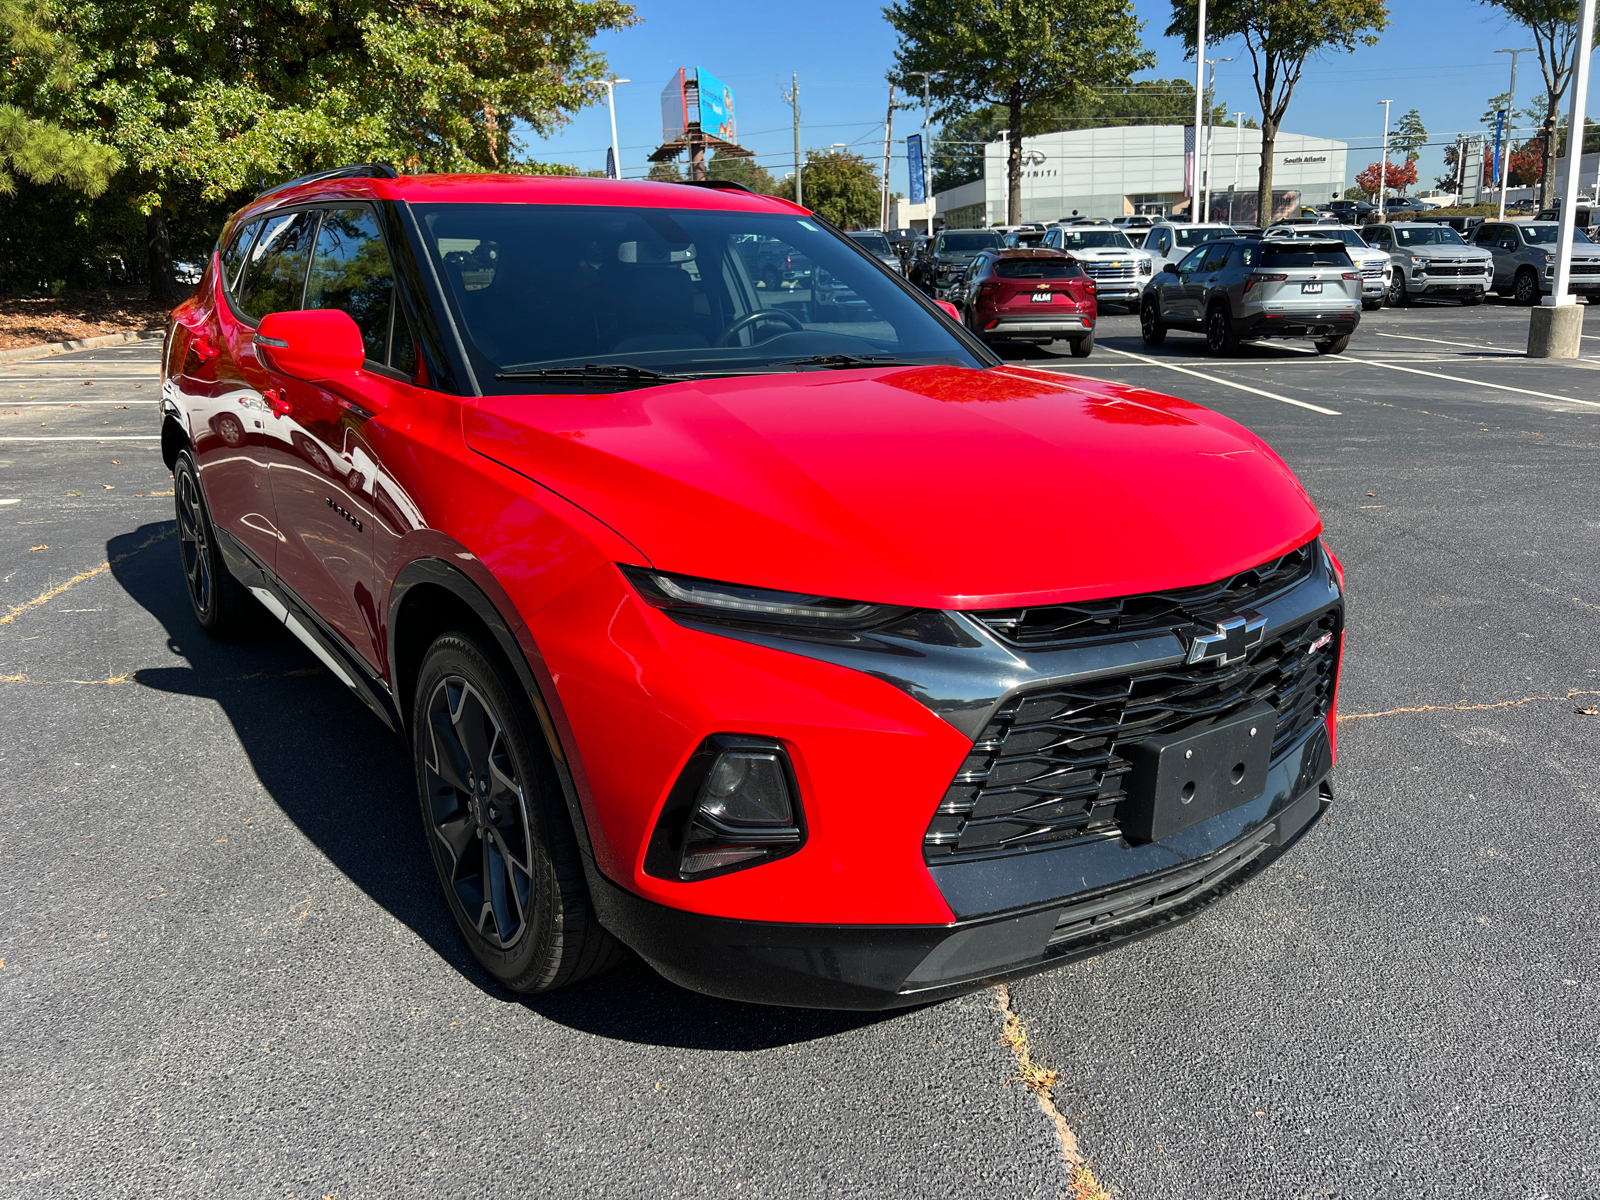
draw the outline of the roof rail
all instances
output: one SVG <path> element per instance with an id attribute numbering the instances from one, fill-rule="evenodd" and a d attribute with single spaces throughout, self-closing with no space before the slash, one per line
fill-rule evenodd
<path id="1" fill-rule="evenodd" d="M 393 166 L 381 163 L 366 163 L 330 169 L 301 176 L 266 188 L 258 194 L 257 199 L 301 185 L 330 179 L 349 178 L 378 178 L 389 179 L 398 178 L 399 174 Z"/>
<path id="2" fill-rule="evenodd" d="M 685 180 L 667 181 L 689 186 L 695 186 L 723 190 L 736 190 L 755 195 L 760 195 L 745 185 L 727 179 L 706 179 L 704 180 Z"/>

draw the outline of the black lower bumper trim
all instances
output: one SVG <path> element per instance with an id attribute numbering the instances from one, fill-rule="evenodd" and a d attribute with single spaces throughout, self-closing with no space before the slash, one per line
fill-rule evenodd
<path id="1" fill-rule="evenodd" d="M 671 981 L 703 993 L 740 1001 L 799 1007 L 876 1010 L 929 1002 L 969 992 L 989 983 L 1048 970 L 1184 922 L 1255 875 L 1305 834 L 1332 799 L 1326 781 L 1316 780 L 1272 818 L 1212 854 L 1126 886 L 995 918 L 935 926 L 809 925 L 746 921 L 695 914 L 655 904 L 591 872 L 590 888 L 602 923 Z"/>
<path id="2" fill-rule="evenodd" d="M 1359 327 L 1360 315 L 1356 314 L 1313 314 L 1288 316 L 1262 315 L 1234 320 L 1235 332 L 1243 339 L 1288 338 L 1332 338 L 1351 334 Z"/>

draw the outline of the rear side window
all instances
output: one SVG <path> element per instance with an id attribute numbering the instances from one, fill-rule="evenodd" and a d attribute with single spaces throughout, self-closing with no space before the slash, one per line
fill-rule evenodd
<path id="1" fill-rule="evenodd" d="M 1220 271 L 1226 267 L 1229 254 L 1233 247 L 1227 243 L 1217 243 L 1209 248 L 1202 270 L 1209 272 Z"/>
<path id="2" fill-rule="evenodd" d="M 1075 277 L 1082 273 L 1076 262 L 1065 259 L 1015 259 L 1011 260 L 1001 260 L 996 264 L 995 273 L 999 278 L 1016 279 L 1063 279 Z"/>
<path id="3" fill-rule="evenodd" d="M 1266 268 L 1287 268 L 1325 266 L 1351 266 L 1351 261 L 1344 247 L 1305 247 L 1270 242 L 1262 247 L 1259 265 Z"/>
<path id="4" fill-rule="evenodd" d="M 319 230 L 306 284 L 304 306 L 308 309 L 338 309 L 350 314 L 361 331 L 368 359 L 377 363 L 388 363 L 395 280 L 374 212 L 363 205 L 325 211 Z"/>
<path id="5" fill-rule="evenodd" d="M 263 220 L 256 220 L 245 224 L 241 225 L 220 257 L 224 287 L 231 291 L 238 280 L 239 271 L 262 224 Z"/>
<path id="6" fill-rule="evenodd" d="M 268 218 L 248 257 L 237 296 L 239 307 L 248 316 L 257 320 L 274 312 L 297 310 L 301 307 L 303 288 L 317 213 L 306 211 Z"/>

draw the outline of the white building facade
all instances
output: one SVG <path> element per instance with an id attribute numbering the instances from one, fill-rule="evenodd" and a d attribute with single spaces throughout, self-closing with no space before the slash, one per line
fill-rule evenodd
<path id="1" fill-rule="evenodd" d="M 1187 177 L 1189 156 L 1195 150 L 1191 126 L 1120 126 L 1059 132 L 1024 138 L 1021 221 L 1051 221 L 1072 216 L 1175 215 L 1189 212 Z M 1273 175 L 1274 217 L 1292 216 L 1300 204 L 1323 204 L 1344 194 L 1347 143 L 1280 131 L 1275 142 Z M 1212 133 L 1210 159 L 1211 220 L 1234 220 L 1254 223 L 1261 148 L 1260 130 L 1218 126 Z M 1007 146 L 1003 140 L 985 146 L 985 179 L 935 196 L 937 211 L 947 228 L 1006 224 Z M 1203 131 L 1199 150 L 1204 171 L 1206 159 Z"/>

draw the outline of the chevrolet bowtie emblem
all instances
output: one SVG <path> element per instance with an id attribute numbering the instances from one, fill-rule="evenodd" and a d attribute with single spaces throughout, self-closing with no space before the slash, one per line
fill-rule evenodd
<path id="1" fill-rule="evenodd" d="M 1252 611 L 1206 623 L 1213 632 L 1201 632 L 1192 637 L 1185 662 L 1191 665 L 1213 663 L 1218 666 L 1225 666 L 1241 660 L 1250 650 L 1262 645 L 1267 618 Z"/>

